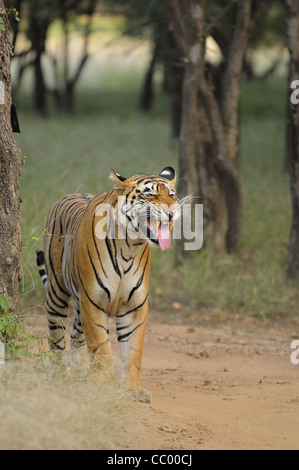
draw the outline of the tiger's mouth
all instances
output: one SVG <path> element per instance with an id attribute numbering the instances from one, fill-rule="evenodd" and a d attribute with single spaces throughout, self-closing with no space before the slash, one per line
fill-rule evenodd
<path id="1" fill-rule="evenodd" d="M 155 244 L 160 246 L 161 250 L 164 251 L 168 250 L 170 248 L 172 239 L 171 238 L 170 230 L 171 230 L 173 225 L 173 221 L 169 222 L 166 222 L 158 219 L 154 219 L 150 217 L 145 218 L 141 227 L 143 226 L 144 230 L 143 231 L 148 239 Z"/>

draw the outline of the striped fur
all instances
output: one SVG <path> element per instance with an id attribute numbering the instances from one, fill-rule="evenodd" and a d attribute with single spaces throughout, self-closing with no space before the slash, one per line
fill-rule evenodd
<path id="1" fill-rule="evenodd" d="M 50 211 L 46 225 L 44 251 L 37 251 L 37 264 L 42 280 L 46 287 L 46 308 L 51 340 L 50 344 L 52 349 L 65 350 L 65 322 L 70 299 L 74 301 L 74 318 L 71 336 L 71 353 L 87 342 L 93 370 L 112 375 L 113 367 L 109 338 L 108 317 L 115 317 L 121 360 L 121 384 L 136 391 L 141 401 L 150 401 L 150 394 L 140 390 L 140 372 L 144 337 L 148 316 L 148 291 L 151 257 L 150 246 L 160 246 L 162 250 L 166 243 L 160 242 L 162 227 L 167 234 L 180 211 L 175 191 L 175 171 L 168 166 L 158 176 L 139 174 L 127 179 L 120 176 L 111 170 L 110 177 L 114 183 L 114 190 L 95 196 L 88 194 L 75 194 L 66 196 L 57 202 Z M 137 237 L 133 222 L 137 215 L 142 228 Z M 105 236 L 99 236 L 98 227 Z"/>

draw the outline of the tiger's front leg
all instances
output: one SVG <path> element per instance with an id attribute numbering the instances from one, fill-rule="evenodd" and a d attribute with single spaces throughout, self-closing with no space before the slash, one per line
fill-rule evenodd
<path id="1" fill-rule="evenodd" d="M 110 381 L 114 378 L 112 353 L 109 339 L 108 316 L 104 311 L 91 302 L 89 298 L 84 294 L 81 299 L 81 309 L 83 328 L 86 341 L 91 361 L 91 366 L 92 372 L 102 377 L 106 380 Z"/>
<path id="2" fill-rule="evenodd" d="M 122 386 L 132 391 L 136 400 L 145 403 L 152 403 L 152 397 L 151 393 L 140 388 L 140 374 L 143 349 L 143 344 L 148 318 L 148 302 L 147 301 L 140 307 L 133 311 L 129 311 L 124 313 L 119 313 L 116 318 L 116 326 L 119 346 L 120 350 L 121 366 L 121 374 L 120 381 Z"/>

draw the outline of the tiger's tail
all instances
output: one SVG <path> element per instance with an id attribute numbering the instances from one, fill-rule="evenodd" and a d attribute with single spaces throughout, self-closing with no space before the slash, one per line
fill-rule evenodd
<path id="1" fill-rule="evenodd" d="M 44 253 L 42 250 L 37 250 L 36 253 L 36 259 L 37 265 L 41 279 L 45 287 L 47 287 L 47 276 L 45 268 Z"/>

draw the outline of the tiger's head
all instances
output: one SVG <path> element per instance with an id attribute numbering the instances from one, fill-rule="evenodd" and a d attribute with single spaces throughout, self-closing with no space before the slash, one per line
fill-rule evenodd
<path id="1" fill-rule="evenodd" d="M 122 177 L 111 169 L 110 178 L 114 183 L 114 187 L 117 192 L 121 202 L 118 205 L 117 223 L 127 231 L 129 237 L 146 239 L 150 246 L 160 246 L 161 250 L 165 251 L 170 248 L 171 242 L 171 231 L 174 221 L 180 217 L 181 210 L 179 201 L 175 190 L 176 174 L 174 169 L 170 167 L 165 167 L 159 175 L 148 175 L 140 173 L 129 178 Z"/>

